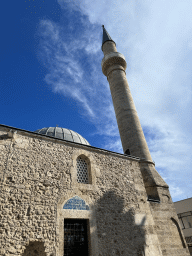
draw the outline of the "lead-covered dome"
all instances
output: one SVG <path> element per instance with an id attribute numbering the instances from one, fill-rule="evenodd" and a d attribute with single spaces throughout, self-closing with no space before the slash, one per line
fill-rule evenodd
<path id="1" fill-rule="evenodd" d="M 79 134 L 78 133 L 68 129 L 59 127 L 47 127 L 35 131 L 35 133 L 36 133 L 49 136 L 56 138 L 62 139 L 68 141 L 75 142 L 86 145 L 90 145 L 88 141 Z"/>

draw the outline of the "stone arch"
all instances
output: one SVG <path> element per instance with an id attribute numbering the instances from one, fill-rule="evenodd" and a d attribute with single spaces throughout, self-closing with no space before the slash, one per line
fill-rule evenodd
<path id="1" fill-rule="evenodd" d="M 46 255 L 45 250 L 44 243 L 41 241 L 30 241 L 23 253 L 22 256 L 47 256 L 47 253 Z"/>
<path id="2" fill-rule="evenodd" d="M 177 242 L 178 245 L 180 241 L 180 245 L 181 244 L 183 248 L 186 248 L 186 246 L 181 230 L 179 225 L 177 221 L 172 217 L 171 218 L 172 227 L 173 239 L 176 243 Z"/>
<path id="3" fill-rule="evenodd" d="M 88 227 L 90 252 L 96 252 L 98 247 L 97 246 L 98 241 L 97 234 L 97 225 L 95 217 L 95 210 L 92 199 L 91 200 L 90 196 L 83 193 L 79 190 L 78 191 L 78 186 L 76 185 L 75 191 L 67 191 L 60 195 L 60 199 L 58 200 L 57 209 L 57 218 L 56 233 L 59 234 L 58 239 L 58 243 L 56 246 L 56 251 L 57 251 L 56 255 L 63 255 L 64 253 L 64 232 L 65 220 L 68 219 L 79 219 L 77 220 L 83 219 L 87 221 Z M 73 207 L 73 204 L 69 205 L 70 204 L 67 205 L 68 202 L 72 203 L 74 200 L 74 204 L 78 204 Z M 86 184 L 82 184 L 85 186 L 90 186 L 92 185 Z M 91 253 L 90 255 L 96 255 Z M 82 206 L 81 204 L 82 201 Z"/>

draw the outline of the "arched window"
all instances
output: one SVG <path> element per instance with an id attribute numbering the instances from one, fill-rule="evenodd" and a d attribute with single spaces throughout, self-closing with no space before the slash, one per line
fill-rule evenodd
<path id="1" fill-rule="evenodd" d="M 77 159 L 77 182 L 80 183 L 88 184 L 89 182 L 88 164 L 88 162 L 81 156 L 80 155 Z"/>
<path id="2" fill-rule="evenodd" d="M 172 235 L 173 239 L 173 240 L 174 245 L 176 240 L 177 247 L 178 246 L 182 247 L 181 246 L 184 248 L 186 248 L 186 247 L 181 231 L 179 226 L 177 222 L 174 218 L 171 218 L 171 222 L 172 222 L 171 228 L 173 236 Z"/>

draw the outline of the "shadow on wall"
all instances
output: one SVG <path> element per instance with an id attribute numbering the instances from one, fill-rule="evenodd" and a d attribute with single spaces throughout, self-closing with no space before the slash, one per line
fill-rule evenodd
<path id="1" fill-rule="evenodd" d="M 145 232 L 144 228 L 145 218 L 142 219 L 140 225 L 136 225 L 134 216 L 135 216 L 133 207 L 130 210 L 130 206 L 133 202 L 127 203 L 129 208 L 128 211 L 125 211 L 125 200 L 122 196 L 117 194 L 118 192 L 114 190 L 109 191 L 104 193 L 94 206 L 96 214 L 97 231 L 98 241 L 98 256 L 138 256 L 144 256 L 145 242 Z M 29 244 L 22 255 L 23 256 L 47 256 L 45 250 L 44 243 L 39 241 L 29 242 Z M 56 254 L 53 252 L 52 256 Z"/>
<path id="2" fill-rule="evenodd" d="M 145 232 L 144 228 L 145 218 L 142 219 L 140 225 L 135 225 L 134 211 L 133 207 L 126 212 L 124 210 L 124 198 L 120 195 L 117 194 L 115 190 L 110 190 L 104 194 L 102 198 L 97 202 L 96 207 L 97 229 L 98 236 L 99 256 L 109 256 L 113 255 L 117 256 L 121 255 L 132 256 L 145 256 L 144 248 L 145 250 Z"/>

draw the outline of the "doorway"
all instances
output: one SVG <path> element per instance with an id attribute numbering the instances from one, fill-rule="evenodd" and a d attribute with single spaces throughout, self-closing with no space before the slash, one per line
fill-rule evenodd
<path id="1" fill-rule="evenodd" d="M 88 249 L 88 220 L 84 219 L 65 219 L 64 222 L 64 256 L 76 256 L 78 255 L 89 256 Z"/>

